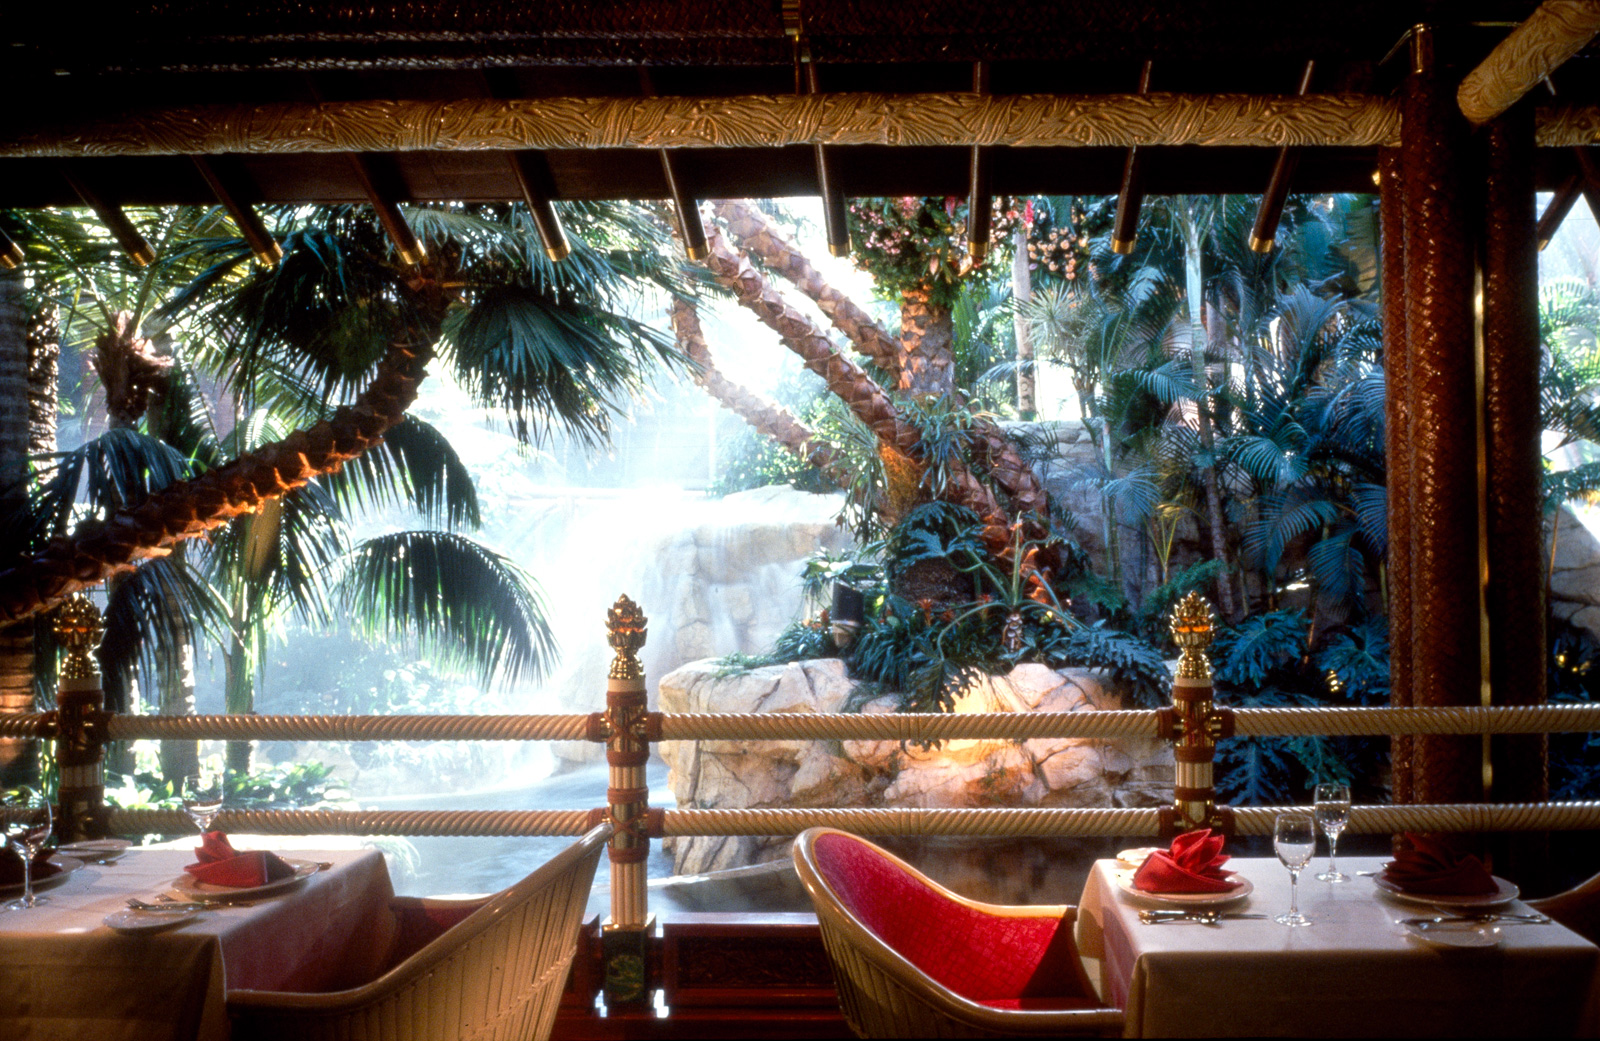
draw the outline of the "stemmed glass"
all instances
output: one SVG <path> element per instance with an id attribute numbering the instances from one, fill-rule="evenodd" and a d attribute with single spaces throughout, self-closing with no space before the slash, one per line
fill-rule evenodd
<path id="1" fill-rule="evenodd" d="M 1281 814 L 1276 817 L 1274 833 L 1274 849 L 1280 861 L 1289 870 L 1291 877 L 1291 906 L 1288 912 L 1274 917 L 1274 922 L 1291 927 L 1309 926 L 1313 921 L 1298 910 L 1298 874 L 1308 865 L 1315 851 L 1316 839 L 1316 825 L 1312 815 L 1298 812 Z"/>
<path id="2" fill-rule="evenodd" d="M 1342 784 L 1329 783 L 1316 785 L 1314 803 L 1316 818 L 1329 842 L 1329 862 L 1327 871 L 1315 876 L 1317 880 L 1330 883 L 1345 883 L 1351 880 L 1349 876 L 1338 871 L 1336 865 L 1336 848 L 1338 839 L 1348 822 L 1351 803 L 1350 787 Z"/>
<path id="3" fill-rule="evenodd" d="M 211 830 L 213 822 L 223 808 L 225 795 L 224 774 L 220 771 L 203 767 L 183 779 L 183 807 L 186 813 L 199 829 L 202 836 Z"/>
<path id="4" fill-rule="evenodd" d="M 0 812 L 3 816 L 6 844 L 22 858 L 24 889 L 23 896 L 4 905 L 5 910 L 24 910 L 48 902 L 48 898 L 35 896 L 32 886 L 32 862 L 51 835 L 53 822 L 51 805 L 46 797 L 36 790 L 24 788 L 8 792 L 0 803 Z"/>

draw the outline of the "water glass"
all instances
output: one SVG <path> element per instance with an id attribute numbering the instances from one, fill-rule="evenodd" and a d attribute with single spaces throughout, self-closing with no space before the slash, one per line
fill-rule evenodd
<path id="1" fill-rule="evenodd" d="M 1296 812 L 1280 814 L 1275 819 L 1274 848 L 1279 860 L 1289 870 L 1291 877 L 1291 906 L 1288 912 L 1274 917 L 1274 922 L 1291 927 L 1309 926 L 1313 921 L 1298 910 L 1298 875 L 1308 865 L 1314 854 L 1316 843 L 1316 824 L 1311 814 Z"/>
<path id="2" fill-rule="evenodd" d="M 1315 816 L 1328 840 L 1329 848 L 1328 870 L 1315 876 L 1317 880 L 1330 883 L 1345 883 L 1352 880 L 1349 876 L 1338 871 L 1336 865 L 1336 846 L 1340 835 L 1348 824 L 1351 802 L 1350 789 L 1346 784 L 1317 784 L 1314 801 Z"/>
<path id="3" fill-rule="evenodd" d="M 41 850 L 52 833 L 53 819 L 50 801 L 41 793 L 32 789 L 23 788 L 8 792 L 0 802 L 0 815 L 3 815 L 6 844 L 22 858 L 24 894 L 18 899 L 4 905 L 4 910 L 25 910 L 48 902 L 48 898 L 35 896 L 32 886 L 32 867 L 34 859 Z"/>
<path id="4" fill-rule="evenodd" d="M 224 774 L 220 771 L 203 768 L 195 773 L 190 774 L 183 779 L 183 807 L 186 813 L 199 829 L 203 835 L 212 829 L 212 824 L 223 808 L 225 795 Z"/>

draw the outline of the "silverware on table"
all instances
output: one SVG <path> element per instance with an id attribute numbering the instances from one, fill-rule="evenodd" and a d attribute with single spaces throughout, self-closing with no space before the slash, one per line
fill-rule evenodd
<path id="1" fill-rule="evenodd" d="M 1209 925 L 1215 925 L 1224 920 L 1253 919 L 1266 919 L 1267 915 L 1254 913 L 1207 911 L 1180 911 L 1140 910 L 1138 913 L 1140 921 L 1145 924 L 1181 923 L 1185 922 Z"/>
<path id="2" fill-rule="evenodd" d="M 1523 924 L 1538 925 L 1549 924 L 1553 921 L 1548 916 L 1537 914 L 1495 913 L 1483 914 L 1444 914 L 1396 919 L 1396 924 L 1407 926 L 1434 924 L 1456 923 L 1484 925 L 1499 924 Z"/>
<path id="3" fill-rule="evenodd" d="M 142 901 L 136 898 L 131 898 L 127 900 L 127 907 L 138 911 L 172 913 L 207 910 L 214 905 L 202 902 L 159 901 L 155 902 Z"/>

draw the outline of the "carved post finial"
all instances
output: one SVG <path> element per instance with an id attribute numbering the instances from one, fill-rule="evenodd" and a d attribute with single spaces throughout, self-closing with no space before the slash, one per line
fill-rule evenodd
<path id="1" fill-rule="evenodd" d="M 1178 665 L 1177 677 L 1192 679 L 1209 679 L 1213 673 L 1207 650 L 1214 637 L 1215 617 L 1208 602 L 1196 592 L 1191 592 L 1174 607 L 1169 624 L 1171 635 L 1183 654 Z"/>
<path id="2" fill-rule="evenodd" d="M 616 652 L 608 677 L 614 679 L 640 679 L 643 674 L 636 652 L 646 644 L 648 620 L 638 605 L 623 594 L 607 612 L 608 643 Z"/>
<path id="3" fill-rule="evenodd" d="M 80 593 L 69 597 L 57 610 L 53 625 L 54 633 L 66 649 L 67 656 L 60 670 L 60 679 L 85 679 L 99 676 L 99 671 L 93 653 L 98 647 L 104 634 L 104 627 L 101 614 L 88 597 Z"/>

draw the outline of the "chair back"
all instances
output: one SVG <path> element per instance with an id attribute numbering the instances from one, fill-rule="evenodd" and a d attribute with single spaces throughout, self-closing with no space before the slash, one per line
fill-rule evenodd
<path id="1" fill-rule="evenodd" d="M 1114 1035 L 1122 1032 L 1122 1012 L 1099 1007 L 1070 938 L 1075 909 L 1061 906 L 1017 907 L 984 904 L 948 891 L 887 851 L 848 833 L 818 827 L 802 833 L 792 850 L 796 869 L 813 900 L 846 1021 L 860 1037 L 983 1037 L 1028 1035 Z M 1048 994 L 1034 984 L 1046 976 L 1055 988 Z"/>
<path id="2" fill-rule="evenodd" d="M 235 1041 L 258 1039 L 309 1041 L 519 1041 L 549 1038 L 577 943 L 579 928 L 599 859 L 613 828 L 608 823 L 592 830 L 529 876 L 490 899 L 474 912 L 372 982 L 355 989 L 329 993 L 231 991 L 227 1001 Z"/>

